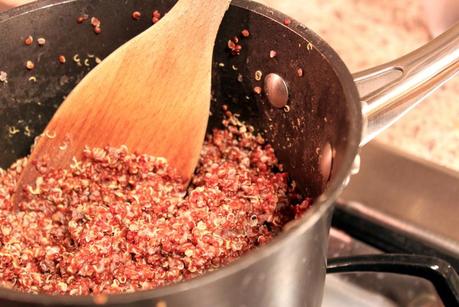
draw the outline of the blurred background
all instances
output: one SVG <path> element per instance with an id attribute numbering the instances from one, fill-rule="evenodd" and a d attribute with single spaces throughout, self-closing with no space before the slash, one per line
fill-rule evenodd
<path id="1" fill-rule="evenodd" d="M 353 73 L 396 58 L 417 48 L 445 30 L 459 19 L 459 0 L 408 0 L 404 1 L 356 0 L 331 0 L 327 1 L 317 0 L 258 0 L 258 1 L 283 12 L 300 21 L 325 39 L 340 55 Z M 459 77 L 448 83 L 402 120 L 375 140 L 419 157 L 459 171 Z M 0 11 L 31 1 L 25 0 L 0 0 Z"/>

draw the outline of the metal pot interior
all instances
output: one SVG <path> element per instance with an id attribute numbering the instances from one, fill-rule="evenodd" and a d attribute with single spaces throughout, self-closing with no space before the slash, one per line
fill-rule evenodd
<path id="1" fill-rule="evenodd" d="M 222 104 L 228 105 L 230 110 L 255 127 L 274 147 L 278 157 L 305 195 L 316 198 L 321 194 L 327 197 L 335 195 L 347 176 L 360 141 L 361 118 L 357 92 L 349 72 L 334 51 L 310 30 L 281 14 L 258 4 L 244 1 L 234 1 L 223 21 L 214 50 L 211 116 L 209 122 L 209 129 L 220 127 L 223 116 Z M 132 21 L 131 13 L 136 10 L 147 12 L 158 10 L 164 13 L 172 7 L 175 1 L 157 0 L 153 1 L 137 0 L 84 0 L 66 1 L 44 0 L 0 15 L 0 36 L 3 42 L 0 51 L 0 70 L 8 72 L 8 83 L 0 83 L 0 166 L 6 168 L 17 159 L 27 155 L 35 137 L 41 133 L 59 105 L 70 91 L 96 64 L 96 58 L 102 59 L 119 46 L 151 25 L 150 15 L 138 21 Z M 289 89 L 288 108 L 274 108 L 264 94 L 254 93 L 254 87 L 264 87 L 263 78 L 270 73 L 276 73 L 285 79 Z M 82 14 L 101 18 L 103 33 L 96 35 L 89 24 L 77 25 L 76 18 Z M 227 46 L 228 40 L 238 35 L 243 48 L 240 55 L 232 55 Z M 23 39 L 28 35 L 47 38 L 46 46 L 24 46 Z M 189 51 L 190 57 L 200 56 L 200 42 L 196 41 L 196 47 Z M 35 70 L 29 71 L 24 67 L 27 60 L 35 61 Z M 67 59 L 67 65 L 62 65 L 56 59 L 62 53 Z M 241 37 L 240 32 L 246 28 L 251 32 L 248 38 Z M 271 51 L 277 52 L 275 58 L 270 56 Z"/>

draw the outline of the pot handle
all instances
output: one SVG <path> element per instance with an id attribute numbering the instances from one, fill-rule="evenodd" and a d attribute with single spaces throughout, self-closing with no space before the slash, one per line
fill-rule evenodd
<path id="1" fill-rule="evenodd" d="M 444 261 L 438 258 L 427 256 L 399 254 L 382 254 L 378 255 L 369 255 L 334 258 L 328 260 L 327 273 L 373 272 L 394 273 L 420 277 L 429 280 L 434 286 L 445 306 L 459 306 L 459 276 L 451 265 Z"/>
<path id="2" fill-rule="evenodd" d="M 400 58 L 385 64 L 352 75 L 356 84 L 363 104 L 362 109 L 364 120 L 364 126 L 361 146 L 365 145 L 383 130 L 391 125 L 436 89 L 456 74 L 459 70 L 459 22 L 446 32 L 420 48 Z"/>

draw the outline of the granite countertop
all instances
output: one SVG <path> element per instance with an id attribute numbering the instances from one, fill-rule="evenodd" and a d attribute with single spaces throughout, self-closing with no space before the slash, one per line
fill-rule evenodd
<path id="1" fill-rule="evenodd" d="M 431 39 L 425 24 L 425 16 L 421 1 L 412 0 L 402 1 L 356 0 L 331 0 L 327 1 L 317 0 L 257 0 L 291 16 L 301 22 L 324 38 L 339 54 L 352 72 L 372 67 L 396 58 L 417 48 Z M 380 135 L 375 141 L 396 147 L 409 153 L 459 171 L 459 78 L 455 77 L 400 121 Z"/>

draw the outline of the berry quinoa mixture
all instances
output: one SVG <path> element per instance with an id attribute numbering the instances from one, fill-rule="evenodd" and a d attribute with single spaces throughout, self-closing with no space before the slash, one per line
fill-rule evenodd
<path id="1" fill-rule="evenodd" d="M 289 182 L 271 147 L 259 136 L 254 136 L 252 128 L 241 124 L 235 116 L 224 122 L 226 129 L 213 131 L 206 139 L 195 175 L 188 187 L 164 159 L 129 152 L 127 148 L 86 148 L 81 161 L 74 160 L 67 170 L 48 170 L 44 165 L 40 166 L 41 175 L 34 186 L 27 187 L 25 201 L 14 207 L 10 199 L 16 189 L 16 182 L 27 160 L 19 160 L 8 170 L 0 170 L 0 286 L 33 293 L 82 295 L 95 294 L 122 293 L 159 287 L 192 278 L 230 263 L 248 251 L 269 242 L 287 222 L 302 214 L 310 205 L 310 199 L 302 199 Z"/>

